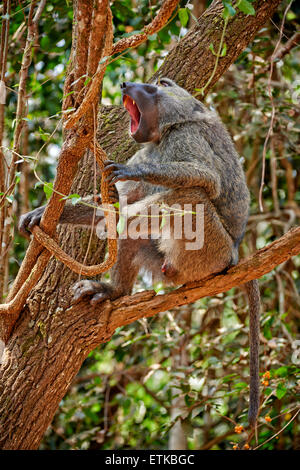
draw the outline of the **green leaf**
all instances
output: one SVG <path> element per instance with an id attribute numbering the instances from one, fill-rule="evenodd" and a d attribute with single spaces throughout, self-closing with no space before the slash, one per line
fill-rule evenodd
<path id="1" fill-rule="evenodd" d="M 20 182 L 21 172 L 16 172 L 15 179 L 15 183 L 18 184 Z"/>
<path id="2" fill-rule="evenodd" d="M 276 397 L 279 399 L 283 398 L 285 395 L 287 391 L 287 388 L 281 383 L 279 383 L 276 390 Z"/>
<path id="3" fill-rule="evenodd" d="M 278 368 L 279 369 L 274 370 L 274 375 L 280 377 L 284 377 L 288 375 L 288 367 L 286 366 L 282 366 Z"/>
<path id="4" fill-rule="evenodd" d="M 269 326 L 270 325 L 264 325 L 263 330 L 264 337 L 268 340 L 271 340 L 273 336 L 272 337 L 272 332 Z"/>
<path id="5" fill-rule="evenodd" d="M 235 9 L 232 5 L 232 4 L 227 1 L 223 1 L 224 8 L 223 13 L 223 18 L 226 19 L 235 15 L 236 14 L 236 10 Z"/>
<path id="6" fill-rule="evenodd" d="M 50 198 L 53 192 L 53 183 L 45 183 L 43 187 L 44 192 L 48 201 L 49 197 Z"/>
<path id="7" fill-rule="evenodd" d="M 76 193 L 72 194 L 71 195 L 62 197 L 60 200 L 65 200 L 70 199 L 72 204 L 75 205 L 82 199 L 80 195 Z"/>
<path id="8" fill-rule="evenodd" d="M 161 291 L 161 289 L 162 291 L 164 287 L 162 283 L 157 283 L 153 285 L 153 290 L 157 293 Z"/>
<path id="9" fill-rule="evenodd" d="M 65 95 L 64 95 L 62 99 L 64 99 L 70 95 L 74 94 L 75 92 L 76 91 L 72 91 L 70 92 Z"/>
<path id="10" fill-rule="evenodd" d="M 235 389 L 241 390 L 247 388 L 248 386 L 249 385 L 245 382 L 239 382 L 234 385 Z"/>
<path id="11" fill-rule="evenodd" d="M 117 226 L 117 231 L 119 235 L 122 234 L 125 228 L 125 220 L 126 220 L 124 216 L 120 215 L 119 220 Z"/>
<path id="12" fill-rule="evenodd" d="M 167 217 L 163 216 L 160 224 L 160 229 L 162 229 L 166 223 L 166 218 Z"/>
<path id="13" fill-rule="evenodd" d="M 238 374 L 235 373 L 231 373 L 233 374 L 229 374 L 224 377 L 223 376 L 222 383 L 226 383 L 231 381 L 233 378 L 234 377 Z"/>
<path id="14" fill-rule="evenodd" d="M 227 47 L 226 43 L 224 43 L 222 49 L 220 56 L 222 57 L 226 56 L 227 51 Z"/>
<path id="15" fill-rule="evenodd" d="M 50 41 L 49 37 L 45 35 L 45 36 L 42 37 L 40 41 L 40 45 L 41 49 L 48 51 L 47 50 L 49 49 L 50 45 Z"/>
<path id="16" fill-rule="evenodd" d="M 85 86 L 93 79 L 91 77 L 87 77 L 84 83 L 84 87 Z"/>
<path id="17" fill-rule="evenodd" d="M 49 139 L 50 133 L 45 132 L 39 125 L 39 131 L 40 137 L 41 137 L 43 141 L 48 141 Z"/>
<path id="18" fill-rule="evenodd" d="M 81 197 L 78 195 L 72 195 L 71 199 L 70 197 L 72 205 L 76 205 L 77 203 L 81 201 Z"/>
<path id="19" fill-rule="evenodd" d="M 180 8 L 178 14 L 180 22 L 183 27 L 185 27 L 188 22 L 189 18 L 189 10 L 186 8 Z"/>
<path id="20" fill-rule="evenodd" d="M 101 383 L 101 378 L 99 377 L 95 377 L 94 380 L 95 385 L 100 385 Z"/>
<path id="21" fill-rule="evenodd" d="M 212 54 L 216 56 L 217 55 L 214 49 L 214 47 L 213 43 L 210 43 L 209 48 L 209 49 L 212 53 Z"/>
<path id="22" fill-rule="evenodd" d="M 264 388 L 263 392 L 265 396 L 268 396 L 273 392 L 271 388 L 269 387 L 265 387 L 267 388 Z"/>
<path id="23" fill-rule="evenodd" d="M 255 10 L 254 8 L 248 0 L 240 0 L 240 1 L 237 5 L 238 8 L 244 13 L 248 15 L 255 15 Z"/>

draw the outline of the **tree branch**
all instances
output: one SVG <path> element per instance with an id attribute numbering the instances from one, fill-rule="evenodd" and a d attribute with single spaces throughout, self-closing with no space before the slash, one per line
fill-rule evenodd
<path id="1" fill-rule="evenodd" d="M 173 79 L 181 86 L 191 93 L 195 94 L 195 89 L 202 88 L 210 78 L 216 59 L 209 48 L 212 42 L 216 51 L 221 39 L 224 23 L 222 15 L 223 9 L 223 5 L 222 1 L 218 0 L 213 2 L 204 12 L 198 20 L 198 22 L 170 52 L 163 64 L 153 78 L 160 76 L 166 76 Z M 234 62 L 260 29 L 272 15 L 282 0 L 270 0 L 266 1 L 258 0 L 252 5 L 255 9 L 255 15 L 246 15 L 240 11 L 230 19 L 227 25 L 224 41 L 227 47 L 227 51 L 225 56 L 220 58 L 218 62 L 218 66 L 209 87 L 205 90 L 205 94 L 209 91 L 230 66 Z M 204 65 L 202 72 L 199 75 L 199 63 Z M 207 29 L 209 23 L 210 25 L 213 17 L 213 25 L 209 31 Z M 177 60 L 179 56 L 182 60 Z"/>
<path id="2" fill-rule="evenodd" d="M 136 47 L 142 43 L 151 35 L 157 32 L 164 27 L 180 0 L 165 0 L 157 15 L 150 24 L 145 26 L 142 33 L 136 34 L 130 37 L 120 39 L 118 42 L 113 45 L 112 54 L 120 53 L 128 48 Z"/>
<path id="3" fill-rule="evenodd" d="M 221 274 L 210 276 L 200 282 L 193 282 L 164 295 L 156 295 L 155 291 L 145 291 L 129 296 L 125 296 L 112 302 L 108 301 L 105 304 L 105 310 L 110 307 L 109 319 L 106 326 L 104 339 L 99 338 L 99 342 L 105 342 L 109 336 L 112 336 L 116 328 L 129 324 L 141 318 L 147 317 L 169 309 L 191 303 L 204 297 L 211 296 L 227 291 L 232 288 L 243 284 L 254 279 L 257 279 L 269 272 L 277 266 L 292 257 L 300 253 L 300 227 L 295 227 L 278 239 L 255 253 L 246 259 L 241 260 L 239 264 L 229 269 L 225 274 Z M 93 309 L 87 301 L 71 307 L 69 311 L 75 316 L 84 309 L 89 312 Z M 102 310 L 103 306 L 98 307 Z"/>

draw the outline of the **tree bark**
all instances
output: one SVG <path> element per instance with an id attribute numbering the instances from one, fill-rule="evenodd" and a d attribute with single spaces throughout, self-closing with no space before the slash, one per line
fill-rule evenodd
<path id="1" fill-rule="evenodd" d="M 214 1 L 208 9 L 204 11 L 197 25 L 188 32 L 182 41 L 181 41 L 171 50 L 166 59 L 163 66 L 163 71 L 164 75 L 174 79 L 178 84 L 194 94 L 196 89 L 201 89 L 209 79 L 212 73 L 216 58 L 211 52 L 209 48 L 210 44 L 212 43 L 216 52 L 221 38 L 224 22 L 221 15 L 223 9 L 222 2 L 218 1 Z M 281 0 L 259 0 L 252 4 L 256 11 L 255 16 L 246 16 L 240 12 L 229 20 L 226 30 L 224 41 L 227 47 L 226 55 L 219 59 L 217 70 L 210 84 L 210 88 L 214 85 L 229 67 L 237 58 L 276 9 Z M 162 72 L 160 70 L 154 75 L 156 76 Z M 180 56 L 183 60 L 177 60 Z"/>
<path id="2" fill-rule="evenodd" d="M 155 295 L 152 291 L 106 303 L 95 309 L 86 302 L 70 308 L 70 286 L 79 277 L 52 258 L 42 277 L 31 294 L 24 309 L 15 326 L 3 353 L 0 374 L 0 447 L 4 449 L 37 449 L 40 442 L 72 380 L 89 352 L 100 343 L 109 340 L 117 325 L 129 323 L 142 316 L 149 316 L 172 306 L 192 302 L 204 295 L 213 295 L 245 281 L 249 271 L 244 272 L 242 277 L 217 276 L 208 290 L 201 291 L 201 287 L 191 286 L 171 293 L 169 298 Z M 199 23 L 174 47 L 159 73 L 174 79 L 190 91 L 203 86 L 212 72 L 215 58 L 209 50 L 209 43 L 217 45 L 221 35 L 222 21 L 220 13 L 222 1 L 213 2 L 200 18 Z M 212 85 L 242 51 L 267 19 L 273 14 L 281 0 L 259 1 L 255 3 L 256 17 L 238 14 L 229 22 L 226 35 L 227 55 L 219 61 Z M 103 147 L 112 158 L 123 161 L 130 157 L 137 148 L 128 137 L 125 112 L 118 107 L 111 107 L 102 111 L 98 136 Z M 85 230 L 59 227 L 58 231 L 60 246 L 79 261 L 83 261 L 90 236 Z M 79 163 L 79 171 L 71 191 L 83 195 L 93 192 L 93 161 L 88 153 Z M 96 264 L 105 250 L 94 235 L 85 264 Z M 258 266 L 260 261 L 253 257 L 253 265 Z M 255 278 L 261 271 L 254 271 Z"/>

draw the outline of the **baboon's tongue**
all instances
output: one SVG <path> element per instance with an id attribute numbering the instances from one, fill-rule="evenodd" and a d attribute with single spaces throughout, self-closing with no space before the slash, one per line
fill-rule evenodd
<path id="1" fill-rule="evenodd" d="M 126 94 L 123 98 L 123 103 L 125 108 L 126 108 L 130 115 L 131 119 L 131 133 L 134 134 L 137 130 L 139 125 L 140 119 L 140 113 L 138 108 L 136 104 L 133 100 L 132 98 L 127 95 Z"/>

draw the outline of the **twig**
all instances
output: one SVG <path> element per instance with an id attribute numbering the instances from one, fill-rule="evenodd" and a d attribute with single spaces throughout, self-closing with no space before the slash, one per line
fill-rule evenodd
<path id="1" fill-rule="evenodd" d="M 107 13 L 107 9 L 109 4 L 108 0 L 103 1 L 97 0 L 95 3 L 93 11 L 93 16 L 91 30 L 90 34 L 89 43 L 93 47 L 90 47 L 88 52 L 87 75 L 88 77 L 92 77 L 96 73 L 98 64 L 102 54 L 101 49 L 103 46 L 103 39 L 99 40 L 99 33 L 102 31 L 106 31 Z"/>
<path id="2" fill-rule="evenodd" d="M 90 266 L 86 266 L 80 263 L 73 258 L 62 250 L 55 240 L 44 232 L 39 226 L 35 226 L 32 233 L 38 242 L 48 250 L 51 256 L 52 254 L 59 260 L 67 266 L 73 271 L 81 275 L 82 274 L 88 276 L 95 276 L 108 270 L 115 264 L 116 256 L 117 252 L 116 251 L 103 262 L 97 265 Z M 110 241 L 108 238 L 108 242 Z M 1 313 L 1 307 L 0 310 Z"/>
<path id="3" fill-rule="evenodd" d="M 278 191 L 277 172 L 277 161 L 276 157 L 274 141 L 274 136 L 271 140 L 270 145 L 270 164 L 271 182 L 272 196 L 275 215 L 278 215 L 280 212 L 280 207 L 278 195 Z"/>
<path id="4" fill-rule="evenodd" d="M 221 52 L 223 47 L 226 29 L 228 24 L 228 18 L 225 18 L 224 20 L 224 24 L 220 41 L 217 54 L 216 53 L 216 58 L 213 70 L 211 75 L 207 81 L 204 87 L 196 94 L 193 96 L 197 96 L 201 91 L 201 93 L 203 96 L 206 89 L 210 84 L 214 77 L 218 66 L 219 60 L 221 56 Z"/>
<path id="5" fill-rule="evenodd" d="M 291 422 L 296 418 L 300 411 L 300 406 L 298 410 L 295 414 L 294 414 L 292 418 L 287 422 L 283 428 L 282 428 L 276 433 L 268 439 L 259 445 L 252 449 L 255 450 L 256 450 L 264 445 L 268 442 L 275 438 L 276 437 L 283 432 L 286 427 L 288 427 Z"/>
<path id="6" fill-rule="evenodd" d="M 209 449 L 225 439 L 226 438 L 230 436 L 235 434 L 235 431 L 233 429 L 226 431 L 226 432 L 219 436 L 217 436 L 204 444 L 200 449 L 201 450 L 209 450 Z"/>
<path id="7" fill-rule="evenodd" d="M 8 248 L 7 244 L 8 234 L 8 229 L 5 225 L 5 221 L 8 209 L 6 205 L 2 206 L 0 201 L 0 253 L 1 257 L 0 276 L 0 302 L 7 288 L 7 256 Z M 11 6 L 10 0 L 6 0 L 3 5 L 3 15 L 1 32 L 0 53 L 1 80 L 2 84 L 5 84 L 5 75 L 7 67 L 7 58 L 8 46 L 9 30 Z M 5 181 L 7 172 L 6 169 L 7 163 L 2 148 L 2 144 L 4 132 L 5 100 L 0 102 L 0 193 L 5 193 L 6 187 Z M 5 15 L 8 15 L 5 20 L 4 17 Z"/>
<path id="8" fill-rule="evenodd" d="M 7 176 L 7 183 L 8 191 L 12 192 L 15 186 L 15 174 L 16 168 L 15 164 L 16 158 L 16 153 L 20 152 L 21 137 L 23 128 L 25 123 L 23 119 L 25 117 L 26 107 L 26 85 L 28 76 L 28 72 L 32 59 L 31 50 L 38 33 L 37 24 L 40 18 L 45 2 L 42 0 L 34 16 L 34 11 L 36 4 L 36 0 L 31 1 L 27 20 L 28 24 L 28 29 L 25 47 L 22 59 L 21 69 L 19 75 L 19 83 L 16 116 L 16 125 L 14 133 L 12 157 Z M 2 245 L 5 250 L 5 256 L 2 252 L 2 269 L 7 269 L 8 262 L 9 248 L 10 242 L 11 244 L 10 224 L 3 227 L 2 240 Z M 3 209 L 1 217 L 7 219 L 11 212 L 11 207 Z M 3 223 L 1 220 L 1 227 Z"/>
<path id="9" fill-rule="evenodd" d="M 164 27 L 174 10 L 179 2 L 179 0 L 165 0 L 157 15 L 151 23 L 143 28 L 143 32 L 132 36 L 127 38 L 120 39 L 113 47 L 112 51 L 112 55 L 119 53 L 129 48 L 136 47 L 146 40 L 151 35 L 157 32 Z"/>
<path id="10" fill-rule="evenodd" d="M 286 55 L 295 47 L 299 45 L 300 36 L 300 32 L 295 32 L 280 49 L 277 49 L 277 53 L 274 57 L 274 61 L 276 61 L 276 62 L 280 60 Z M 259 69 L 259 75 L 265 74 L 265 73 L 269 71 L 271 66 L 271 62 L 269 62 L 266 66 Z M 249 83 L 249 88 L 252 88 L 255 77 L 255 74 L 251 79 Z M 272 23 L 277 27 L 280 32 L 280 30 L 274 22 Z M 282 35 L 286 37 L 284 34 Z"/>
<path id="11" fill-rule="evenodd" d="M 88 47 L 90 32 L 93 7 L 93 0 L 78 0 L 77 3 L 76 13 L 77 31 L 75 42 L 74 55 L 76 58 L 74 69 L 73 87 L 73 91 L 75 91 L 75 103 L 78 104 L 79 100 L 79 95 L 84 89 L 84 81 L 86 77 L 86 70 L 88 58 Z M 104 29 L 98 33 L 100 34 L 104 34 Z"/>
<path id="12" fill-rule="evenodd" d="M 83 261 L 83 265 L 85 265 L 87 261 L 88 254 L 90 249 L 94 231 L 95 227 L 96 215 L 96 206 L 93 211 L 91 227 L 90 234 L 86 251 Z M 94 148 L 93 170 L 93 190 L 94 202 L 96 201 L 97 189 L 97 182 L 96 178 L 97 168 L 97 164 L 95 154 L 95 148 Z M 95 104 L 93 104 L 93 123 L 94 139 L 93 137 L 94 147 L 95 147 L 96 135 L 96 121 Z M 80 272 L 79 277 L 80 278 L 81 277 L 81 273 Z"/>
<path id="13" fill-rule="evenodd" d="M 75 126 L 79 119 L 87 113 L 90 107 L 90 105 L 95 99 L 99 93 L 100 85 L 102 82 L 106 69 L 108 62 L 108 57 L 111 52 L 113 38 L 112 19 L 112 13 L 109 7 L 107 11 L 107 15 L 106 28 L 107 32 L 105 36 L 104 46 L 102 52 L 102 58 L 99 62 L 97 70 L 92 79 L 87 86 L 89 87 L 84 97 L 82 102 L 79 107 L 68 119 L 65 123 L 65 129 L 69 129 Z M 81 91 L 86 90 L 83 87 Z"/>
<path id="14" fill-rule="evenodd" d="M 271 136 L 273 132 L 273 128 L 275 119 L 275 115 L 276 111 L 273 98 L 271 83 L 273 73 L 274 63 L 276 59 L 278 51 L 282 38 L 283 34 L 283 30 L 286 16 L 294 0 L 291 0 L 287 6 L 284 12 L 283 18 L 281 24 L 279 37 L 274 50 L 271 56 L 270 61 L 270 71 L 268 81 L 268 92 L 271 104 L 272 109 L 271 114 L 271 118 L 269 128 L 264 142 L 262 158 L 262 168 L 261 181 L 259 193 L 259 207 L 261 212 L 263 212 L 263 207 L 262 196 L 264 185 L 265 174 L 266 160 L 266 155 L 268 143 Z"/>

